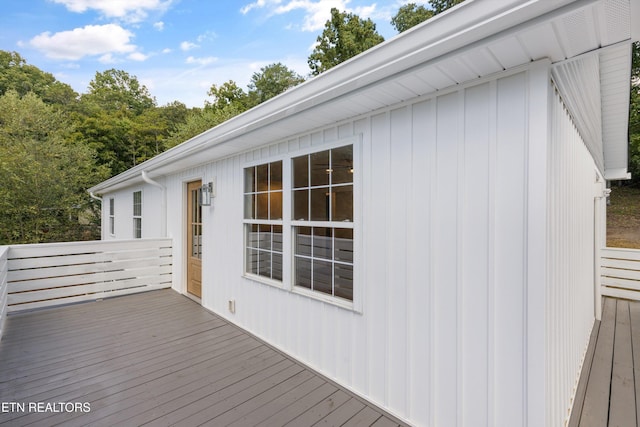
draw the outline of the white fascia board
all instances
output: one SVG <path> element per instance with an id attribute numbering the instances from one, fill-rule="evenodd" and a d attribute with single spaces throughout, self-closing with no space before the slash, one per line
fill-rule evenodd
<path id="1" fill-rule="evenodd" d="M 181 158 L 195 154 L 212 146 L 221 144 L 243 134 L 312 108 L 392 77 L 411 68 L 430 61 L 437 61 L 461 49 L 470 48 L 507 31 L 515 32 L 520 24 L 537 22 L 593 3 L 599 0 L 499 0 L 468 0 L 458 6 L 423 23 L 283 93 L 155 157 L 89 189 L 93 193 L 98 194 L 142 181 L 140 173 L 144 170 L 153 177 L 153 171 Z M 264 144 L 263 140 L 255 144 Z"/>

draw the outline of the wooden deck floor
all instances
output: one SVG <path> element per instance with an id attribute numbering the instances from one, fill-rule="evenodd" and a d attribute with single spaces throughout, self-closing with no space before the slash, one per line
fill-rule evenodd
<path id="1" fill-rule="evenodd" d="M 640 302 L 633 302 L 605 297 L 601 322 L 597 322 L 592 333 L 590 343 L 580 379 L 569 427 L 640 426 Z"/>
<path id="2" fill-rule="evenodd" d="M 68 426 L 101 425 L 108 426 L 167 425 L 308 426 L 312 425 L 379 426 L 399 426 L 400 422 L 235 326 L 208 312 L 195 303 L 170 289 L 9 316 L 0 348 L 0 424 L 46 426 L 61 424 Z M 70 404 L 85 402 L 91 407 L 74 408 Z"/>

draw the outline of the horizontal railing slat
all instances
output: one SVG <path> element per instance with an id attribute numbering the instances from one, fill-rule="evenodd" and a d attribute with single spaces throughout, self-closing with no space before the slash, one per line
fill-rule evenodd
<path id="1" fill-rule="evenodd" d="M 138 258 L 150 258 L 166 256 L 171 256 L 172 252 L 172 247 L 165 248 L 155 248 L 115 251 L 111 251 L 88 253 L 41 257 L 38 258 L 12 259 L 12 269 L 16 270 L 52 267 L 60 267 L 87 263 L 110 262 L 131 259 L 132 255 Z"/>
<path id="2" fill-rule="evenodd" d="M 635 249 L 617 248 L 605 248 L 601 250 L 601 271 L 600 275 L 601 291 L 602 295 L 607 296 L 636 300 L 640 300 L 640 250 Z"/>
<path id="3" fill-rule="evenodd" d="M 8 295 L 7 300 L 8 312 L 88 300 L 172 286 L 172 239 L 138 239 L 130 241 L 114 241 L 82 242 L 11 246 L 8 252 L 6 274 Z"/>
<path id="4" fill-rule="evenodd" d="M 121 240 L 99 241 L 43 244 L 17 245 L 10 247 L 10 259 L 46 257 L 51 256 L 81 254 L 114 251 L 128 251 L 138 249 L 146 249 L 154 247 L 172 247 L 171 239 L 136 239 L 125 241 Z"/>
<path id="5" fill-rule="evenodd" d="M 131 294 L 170 287 L 163 284 L 158 285 L 150 285 L 142 287 L 137 287 L 126 289 L 117 290 L 93 294 L 41 301 L 36 301 L 18 305 L 8 306 L 8 313 L 40 308 L 53 307 L 59 305 L 81 302 L 88 301 L 92 301 L 100 299 Z"/>

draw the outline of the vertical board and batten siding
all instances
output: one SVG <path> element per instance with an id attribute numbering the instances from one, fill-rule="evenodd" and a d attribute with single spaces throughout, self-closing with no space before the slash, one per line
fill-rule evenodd
<path id="1" fill-rule="evenodd" d="M 544 324 L 544 312 L 527 309 L 528 286 L 542 287 L 542 283 L 528 284 L 526 268 L 544 269 L 545 258 L 527 267 L 528 195 L 541 171 L 531 170 L 528 162 L 530 127 L 542 125 L 528 121 L 533 108 L 546 119 L 547 103 L 531 105 L 529 93 L 548 90 L 548 78 L 538 79 L 535 88 L 526 70 L 389 108 L 357 119 L 265 146 L 259 149 L 167 177 L 169 235 L 174 236 L 176 289 L 183 291 L 184 207 L 175 201 L 184 200 L 185 183 L 198 178 L 206 182 L 215 178 L 217 193 L 211 207 L 203 207 L 203 305 L 415 425 L 526 425 L 534 414 L 544 414 L 542 405 L 532 405 L 527 392 L 529 376 L 544 377 L 544 371 L 528 371 L 527 333 L 532 323 Z M 316 146 L 318 150 L 342 140 L 358 141 L 362 168 L 359 172 L 361 194 L 356 196 L 355 286 L 362 289 L 361 313 L 343 308 L 243 277 L 243 168 L 251 164 L 289 158 Z M 291 251 L 285 249 L 285 280 L 290 277 Z M 236 300 L 235 314 L 227 309 L 228 300 Z M 292 247 L 285 231 L 284 248 Z M 544 360 L 544 348 L 535 349 Z M 290 188 L 284 190 L 286 207 Z"/>
<path id="2" fill-rule="evenodd" d="M 8 309 L 7 305 L 8 291 L 7 277 L 8 273 L 8 256 L 9 246 L 0 246 L 0 339 L 2 338 L 2 334 L 4 330 L 4 325 Z"/>
<path id="3" fill-rule="evenodd" d="M 594 297 L 595 225 L 594 209 L 602 209 L 602 202 L 594 198 L 600 185 L 596 180 L 597 174 L 595 164 L 558 94 L 554 92 L 551 97 L 551 135 L 549 145 L 547 231 L 546 330 L 547 360 L 546 375 L 548 411 L 546 425 L 561 425 L 560 421 L 568 419 L 584 356 L 595 317 Z"/>
<path id="4" fill-rule="evenodd" d="M 162 215 L 160 211 L 162 204 L 162 191 L 157 187 L 143 182 L 142 184 L 104 194 L 102 198 L 102 240 L 115 240 L 134 239 L 133 214 L 133 193 L 137 191 L 142 191 L 142 238 L 147 238 L 166 237 L 162 222 Z M 115 232 L 112 236 L 109 229 L 109 199 L 114 197 L 114 204 Z"/>

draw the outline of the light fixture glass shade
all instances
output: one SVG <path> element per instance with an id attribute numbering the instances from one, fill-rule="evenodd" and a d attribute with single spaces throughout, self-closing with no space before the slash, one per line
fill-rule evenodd
<path id="1" fill-rule="evenodd" d="M 209 206 L 211 205 L 212 193 L 212 183 L 207 183 L 202 185 L 200 189 L 200 206 Z"/>

